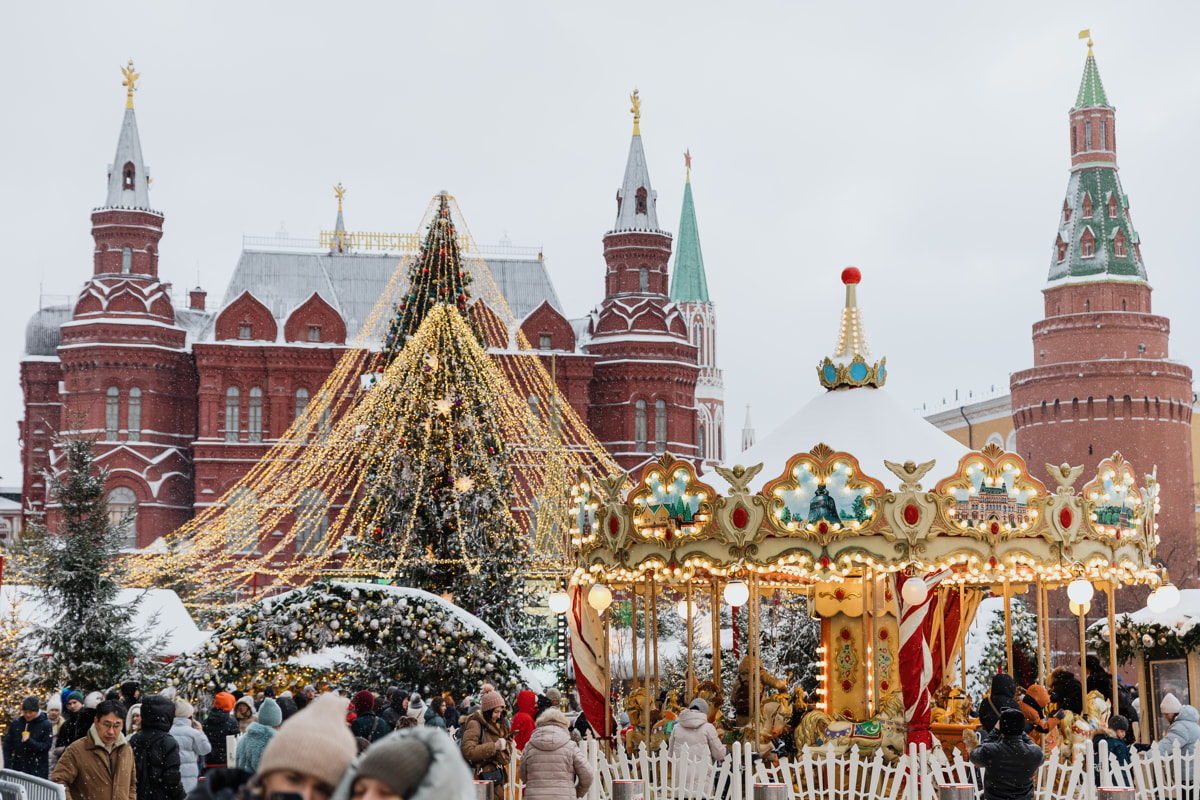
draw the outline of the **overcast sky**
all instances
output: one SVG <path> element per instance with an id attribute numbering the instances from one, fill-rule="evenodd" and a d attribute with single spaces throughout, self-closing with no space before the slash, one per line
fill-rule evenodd
<path id="1" fill-rule="evenodd" d="M 725 375 L 729 453 L 736 452 L 747 402 L 761 438 L 818 391 L 814 366 L 833 347 L 844 265 L 858 265 L 865 276 L 859 294 L 873 351 L 889 358 L 889 389 L 915 407 L 1007 385 L 1009 373 L 1031 365 L 1030 325 L 1041 316 L 1041 299 L 1068 175 L 1067 114 L 1078 88 L 1087 49 L 1076 33 L 1090 26 L 1105 89 L 1118 110 L 1119 160 L 1152 285 L 1155 311 L 1172 317 L 1172 356 L 1200 365 L 1195 267 L 1200 83 L 1195 51 L 1200 3 L 603 2 L 128 2 L 19 3 L 5 11 L 7 117 L 0 131 L 6 178 L 0 209 L 9 266 L 0 326 L 0 358 L 10 389 L 0 395 L 0 485 L 19 484 L 19 371 L 26 322 L 44 295 L 76 295 L 91 271 L 90 211 L 102 203 L 125 100 L 119 67 L 132 56 L 142 77 L 136 102 L 143 151 L 154 181 L 151 204 L 166 215 L 159 273 L 180 295 L 197 281 L 219 300 L 239 256 L 243 234 L 312 238 L 334 223 L 333 184 L 344 182 L 346 223 L 350 230 L 415 232 L 432 194 L 443 189 L 455 195 L 477 242 L 541 246 L 567 314 L 580 317 L 603 298 L 602 235 L 611 227 L 631 131 L 628 93 L 637 86 L 643 99 L 642 133 L 662 226 L 678 229 L 686 147 L 694 155 L 693 188 Z"/>

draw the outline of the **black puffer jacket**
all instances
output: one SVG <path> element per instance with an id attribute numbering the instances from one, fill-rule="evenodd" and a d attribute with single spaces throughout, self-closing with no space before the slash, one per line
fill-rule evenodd
<path id="1" fill-rule="evenodd" d="M 984 742 L 971 751 L 970 761 L 986 770 L 984 776 L 984 797 L 988 800 L 1032 800 L 1035 796 L 1035 775 L 1044 759 L 1044 752 L 1025 733 L 1008 737 L 995 732 Z"/>
<path id="2" fill-rule="evenodd" d="M 992 676 L 990 695 L 981 701 L 979 709 L 980 728 L 984 731 L 993 731 L 997 726 L 1002 712 L 1007 708 L 1021 710 L 1015 699 L 1016 684 L 1012 677 L 1002 672 Z"/>
<path id="3" fill-rule="evenodd" d="M 180 755 L 178 742 L 170 732 L 173 723 L 175 707 L 173 701 L 161 695 L 154 694 L 143 697 L 141 704 L 141 729 L 128 740 L 134 754 L 137 783 L 137 800 L 184 800 L 186 793 L 183 788 L 180 770 Z"/>
<path id="4" fill-rule="evenodd" d="M 213 706 L 202 725 L 203 731 L 208 738 L 212 748 L 205 761 L 208 767 L 223 767 L 228 766 L 228 761 L 226 741 L 226 736 L 239 736 L 241 731 L 237 721 L 225 710 Z"/>
<path id="5" fill-rule="evenodd" d="M 1064 668 L 1057 668 L 1051 674 L 1051 680 L 1048 688 L 1051 700 L 1058 711 L 1066 710 L 1078 714 L 1082 714 L 1083 704 L 1083 690 L 1082 685 L 1072 672 Z"/>
<path id="6" fill-rule="evenodd" d="M 78 739 L 83 737 L 95 721 L 95 710 L 85 707 L 74 713 L 67 711 L 63 712 L 64 720 L 54 746 L 64 749 Z"/>

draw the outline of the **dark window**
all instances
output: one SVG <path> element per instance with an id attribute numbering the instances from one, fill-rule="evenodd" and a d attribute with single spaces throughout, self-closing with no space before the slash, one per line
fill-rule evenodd
<path id="1" fill-rule="evenodd" d="M 226 393 L 225 416 L 225 442 L 237 442 L 240 423 L 240 390 L 236 387 L 229 387 Z"/>
<path id="2" fill-rule="evenodd" d="M 127 440 L 131 442 L 136 442 L 140 441 L 141 424 L 141 403 L 142 393 L 140 388 L 134 387 L 130 389 L 128 400 Z"/>
<path id="3" fill-rule="evenodd" d="M 253 387 L 250 391 L 248 409 L 248 441 L 257 443 L 262 441 L 263 435 L 263 390 L 259 387 Z"/>
<path id="4" fill-rule="evenodd" d="M 660 453 L 666 451 L 667 439 L 667 409 L 665 400 L 660 399 L 655 401 L 655 452 Z"/>
<path id="5" fill-rule="evenodd" d="M 635 214 L 647 214 L 647 202 L 648 194 L 645 187 L 638 187 L 636 194 L 636 199 Z"/>
<path id="6" fill-rule="evenodd" d="M 1090 119 L 1085 121 L 1085 137 L 1086 147 L 1089 152 L 1092 148 L 1092 124 Z"/>
<path id="7" fill-rule="evenodd" d="M 123 168 L 123 175 L 122 186 L 123 190 L 133 190 L 135 187 L 135 170 L 132 162 L 127 162 Z"/>
<path id="8" fill-rule="evenodd" d="M 119 432 L 119 417 L 120 403 L 119 390 L 116 386 L 108 388 L 106 393 L 105 420 L 105 437 L 106 441 L 117 441 Z"/>
<path id="9" fill-rule="evenodd" d="M 647 405 L 644 400 L 638 399 L 635 405 L 635 437 L 636 449 L 640 452 L 645 452 L 647 444 Z"/>

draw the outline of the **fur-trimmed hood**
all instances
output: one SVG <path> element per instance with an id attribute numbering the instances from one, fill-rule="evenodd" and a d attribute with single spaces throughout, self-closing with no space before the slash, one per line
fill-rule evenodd
<path id="1" fill-rule="evenodd" d="M 430 765 L 416 791 L 406 800 L 475 800 L 475 789 L 472 773 L 463 758 L 457 745 L 443 729 L 432 727 L 414 727 L 392 732 L 374 744 L 364 753 L 369 753 L 371 749 L 399 737 L 415 737 L 429 748 L 431 755 Z M 330 800 L 349 800 L 361 755 L 347 770 Z"/>

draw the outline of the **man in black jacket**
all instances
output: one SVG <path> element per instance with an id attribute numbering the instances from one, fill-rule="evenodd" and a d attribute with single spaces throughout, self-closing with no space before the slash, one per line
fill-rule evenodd
<path id="1" fill-rule="evenodd" d="M 178 741 L 169 733 L 173 723 L 175 707 L 172 700 L 157 694 L 150 694 L 141 699 L 141 729 L 128 740 L 134 753 L 137 784 L 137 800 L 184 800 L 186 793 L 182 785 L 179 748 Z"/>
<path id="2" fill-rule="evenodd" d="M 46 715 L 40 709 L 37 697 L 29 696 L 23 702 L 21 715 L 11 721 L 3 741 L 4 765 L 9 769 L 47 779 L 49 774 L 48 759 L 53 740 L 52 725 Z"/>
<path id="3" fill-rule="evenodd" d="M 979 717 L 981 730 L 985 732 L 995 731 L 1002 713 L 1005 709 L 1013 709 L 1020 710 L 1015 697 L 1016 684 L 1012 677 L 1004 673 L 998 673 L 992 676 L 990 693 L 981 701 L 979 708 Z"/>
<path id="4" fill-rule="evenodd" d="M 1035 796 L 1035 775 L 1044 759 L 1044 752 L 1025 733 L 1025 716 L 1019 709 L 1005 709 L 1001 712 L 998 732 L 993 733 L 970 753 L 970 762 L 984 768 L 984 800 L 1033 800 Z"/>
<path id="5" fill-rule="evenodd" d="M 236 701 L 229 692 L 219 692 L 214 699 L 214 705 L 202 724 L 202 729 L 211 744 L 211 749 L 206 759 L 206 766 L 211 767 L 228 767 L 227 746 L 227 737 L 240 735 L 240 728 L 237 722 L 230 714 Z"/>

